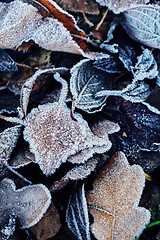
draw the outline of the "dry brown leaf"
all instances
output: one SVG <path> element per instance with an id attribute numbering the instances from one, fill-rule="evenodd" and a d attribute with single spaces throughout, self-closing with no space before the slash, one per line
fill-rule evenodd
<path id="1" fill-rule="evenodd" d="M 94 181 L 94 185 L 93 189 L 87 193 L 87 200 L 89 205 L 89 209 L 94 218 L 94 222 L 91 226 L 91 229 L 96 238 L 100 240 L 134 240 L 136 236 L 141 234 L 145 226 L 150 220 L 150 212 L 144 208 L 138 206 L 139 202 L 145 182 L 145 175 L 141 167 L 137 165 L 130 166 L 125 156 L 122 152 L 117 153 L 119 154 L 114 155 L 109 163 L 101 169 L 98 178 Z"/>
<path id="2" fill-rule="evenodd" d="M 0 48 L 8 48 L 13 49 L 19 47 L 24 41 L 27 42 L 32 40 L 41 47 L 48 50 L 57 51 L 61 51 L 75 53 L 85 55 L 89 53 L 87 49 L 87 43 L 81 38 L 86 37 L 85 33 L 80 30 L 76 24 L 75 19 L 69 14 L 59 7 L 54 1 L 50 0 L 34 0 L 27 3 L 20 0 L 15 0 L 9 3 L 0 2 L 0 11 L 1 15 L 0 26 Z M 75 35 L 79 37 L 73 37 L 70 35 Z"/>
<path id="3" fill-rule="evenodd" d="M 50 206 L 50 207 L 44 215 L 42 219 L 35 225 L 31 228 L 31 230 L 35 236 L 37 240 L 45 240 L 54 236 L 59 230 L 61 226 L 60 221 L 60 217 L 57 210 L 53 204 L 52 202 Z"/>
<path id="4" fill-rule="evenodd" d="M 92 14 L 99 14 L 98 4 L 93 0 L 80 0 L 82 1 L 76 0 L 55 0 L 57 4 L 63 8 L 64 10 L 69 11 L 75 11 L 84 12 Z"/>
<path id="5" fill-rule="evenodd" d="M 106 6 L 115 13 L 118 14 L 123 11 L 129 9 L 130 7 L 134 7 L 140 4 L 144 4 L 149 2 L 151 0 L 96 0 L 100 5 L 105 6 Z"/>

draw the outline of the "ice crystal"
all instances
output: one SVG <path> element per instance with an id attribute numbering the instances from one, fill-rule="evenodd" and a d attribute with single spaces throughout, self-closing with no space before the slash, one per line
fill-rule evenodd
<path id="1" fill-rule="evenodd" d="M 120 152 L 114 156 L 108 164 L 101 169 L 98 177 L 94 182 L 94 186 L 93 190 L 89 191 L 87 195 L 87 199 L 89 206 L 90 211 L 94 217 L 94 222 L 91 226 L 91 230 L 98 240 L 108 240 L 113 239 L 117 240 L 121 239 L 126 240 L 132 240 L 138 235 L 140 235 L 145 226 L 150 220 L 150 212 L 144 208 L 138 206 L 139 202 L 145 182 L 145 175 L 142 168 L 138 165 L 130 166 L 125 156 L 122 152 Z"/>
<path id="2" fill-rule="evenodd" d="M 34 185 L 30 185 L 17 190 L 16 189 L 14 182 L 10 179 L 5 178 L 0 184 L 0 226 L 4 226 L 12 214 L 16 217 L 16 218 L 20 227 L 23 228 L 28 228 L 32 226 L 38 222 L 49 207 L 51 200 L 51 196 L 49 191 L 44 185 L 40 184 Z"/>

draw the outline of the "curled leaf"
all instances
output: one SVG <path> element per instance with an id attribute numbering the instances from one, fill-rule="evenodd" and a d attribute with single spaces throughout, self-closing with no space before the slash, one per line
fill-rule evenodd
<path id="1" fill-rule="evenodd" d="M 68 226 L 73 233 L 77 236 L 78 240 L 89 240 L 91 239 L 89 229 L 89 219 L 87 206 L 87 202 L 85 197 L 84 184 L 80 184 L 75 190 L 73 194 L 71 196 L 69 201 L 67 210 L 66 215 L 66 219 Z"/>
<path id="2" fill-rule="evenodd" d="M 113 239 L 117 240 L 121 239 L 128 240 L 133 240 L 137 235 L 139 236 L 150 219 L 150 212 L 144 208 L 138 206 L 139 202 L 145 182 L 145 175 L 141 167 L 137 165 L 130 166 L 125 156 L 122 152 L 120 152 L 111 158 L 109 163 L 101 169 L 99 175 L 94 182 L 93 189 L 87 193 L 87 201 L 89 205 L 89 210 L 94 218 L 94 222 L 91 226 L 91 229 L 96 238 L 100 240 L 108 240 Z"/>

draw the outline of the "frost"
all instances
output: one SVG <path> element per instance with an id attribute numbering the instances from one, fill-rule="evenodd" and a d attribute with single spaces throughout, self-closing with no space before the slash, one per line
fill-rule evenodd
<path id="1" fill-rule="evenodd" d="M 18 69 L 15 63 L 14 64 L 14 60 L 2 49 L 0 49 L 0 71 L 6 72 L 17 71 L 18 71 Z"/>
<path id="2" fill-rule="evenodd" d="M 158 73 L 158 67 L 155 59 L 152 53 L 153 52 L 148 49 L 144 49 L 142 55 L 141 55 L 138 57 L 137 58 L 137 64 L 136 62 L 135 67 L 132 68 L 132 72 L 135 80 L 144 80 L 145 78 L 152 79 L 156 77 L 157 77 Z"/>
<path id="3" fill-rule="evenodd" d="M 119 154 L 114 155 L 108 164 L 101 169 L 99 175 L 94 182 L 93 189 L 87 193 L 87 201 L 89 205 L 89 209 L 94 218 L 94 222 L 91 226 L 91 229 L 95 237 L 100 240 L 108 240 L 113 239 L 117 240 L 121 239 L 126 240 L 133 240 L 137 236 L 139 236 L 145 227 L 145 225 L 149 223 L 150 217 L 150 212 L 144 208 L 138 206 L 139 202 L 145 182 L 145 175 L 142 168 L 137 165 L 130 166 L 125 156 L 122 152 L 117 153 Z"/>
<path id="4" fill-rule="evenodd" d="M 14 182 L 10 179 L 5 178 L 0 184 L 0 226 L 4 226 L 12 214 L 13 215 L 15 216 L 17 221 L 18 221 L 19 227 L 24 228 L 28 228 L 36 224 L 42 217 L 44 213 L 45 213 L 49 206 L 51 201 L 51 196 L 49 191 L 44 185 L 40 184 L 34 185 L 30 185 L 17 190 L 16 189 Z"/>
<path id="5" fill-rule="evenodd" d="M 27 121 L 27 125 L 24 131 L 24 139 L 29 142 L 31 152 L 35 154 L 35 162 L 37 162 L 44 173 L 47 175 L 54 173 L 56 169 L 60 166 L 62 162 L 66 162 L 68 160 L 73 162 L 71 163 L 82 163 L 92 156 L 95 152 L 100 153 L 107 151 L 111 147 L 111 143 L 108 138 L 108 135 L 106 135 L 102 138 L 95 136 L 91 131 L 86 121 L 79 114 L 75 113 L 75 117 L 77 121 L 73 120 L 70 115 L 70 110 L 65 106 L 59 106 L 59 103 L 47 104 L 41 105 L 37 108 L 32 110 L 30 114 L 28 114 L 26 121 Z"/>
<path id="6" fill-rule="evenodd" d="M 57 4 L 55 7 L 55 2 L 50 0 L 49 2 L 51 9 L 51 13 L 47 12 L 50 17 L 42 19 L 43 17 L 37 8 L 28 3 L 26 3 L 20 0 L 16 0 L 9 3 L 0 3 L 1 20 L 0 21 L 0 48 L 4 48 L 14 49 L 21 45 L 23 41 L 27 42 L 31 40 L 35 41 L 41 47 L 49 50 L 56 51 L 63 51 L 81 54 L 90 53 L 87 49 L 86 44 L 82 39 L 80 43 L 78 38 L 78 44 L 73 39 L 70 33 L 70 29 L 72 34 L 82 35 L 85 36 L 85 35 L 76 25 L 74 18 L 66 12 L 61 9 Z M 44 8 L 44 11 L 49 11 L 50 9 L 47 10 L 47 6 L 44 5 L 49 3 L 44 1 L 41 5 L 41 8 Z M 54 16 L 54 13 L 58 17 L 58 21 Z M 80 45 L 83 45 L 83 51 L 79 45 Z M 53 15 L 53 8 L 55 10 Z"/>
<path id="7" fill-rule="evenodd" d="M 109 8 L 109 10 L 112 10 L 115 14 L 119 14 L 120 12 L 124 12 L 123 11 L 132 7 L 138 6 L 140 4 L 147 3 L 151 0 L 96 0 L 100 5 L 105 6 Z"/>
<path id="8" fill-rule="evenodd" d="M 110 84 L 109 80 L 107 83 L 104 73 L 98 72 L 99 71 L 94 68 L 94 65 L 92 65 L 92 61 L 84 59 L 74 66 L 71 70 L 70 89 L 73 96 L 73 109 L 76 107 L 84 110 L 88 112 L 92 112 L 94 108 L 98 108 L 102 106 L 105 102 L 106 98 L 105 96 L 101 97 L 95 97 L 96 92 L 108 87 L 109 88 L 110 88 Z"/>
<path id="9" fill-rule="evenodd" d="M 14 232 L 16 228 L 16 217 L 13 215 L 12 214 L 9 218 L 8 222 L 2 227 L 1 232 L 2 236 L 2 240 L 6 240 L 10 238 L 10 237 Z"/>
<path id="10" fill-rule="evenodd" d="M 17 143 L 19 137 L 21 133 L 21 125 L 18 125 L 7 129 L 0 133 L 0 165 L 6 164 L 7 162 L 10 158 L 11 154 Z"/>
<path id="11" fill-rule="evenodd" d="M 153 48 L 160 48 L 160 8 L 159 6 L 149 5 L 143 5 L 128 10 L 124 12 L 123 13 L 125 18 L 122 24 L 122 25 L 130 37 L 139 42 Z"/>
<path id="12" fill-rule="evenodd" d="M 84 184 L 81 184 L 79 187 L 79 184 L 75 191 L 71 196 L 69 201 L 67 210 L 66 215 L 66 219 L 69 229 L 77 236 L 78 240 L 89 240 L 91 239 L 89 229 L 89 219 L 87 206 L 87 202 L 85 197 Z"/>

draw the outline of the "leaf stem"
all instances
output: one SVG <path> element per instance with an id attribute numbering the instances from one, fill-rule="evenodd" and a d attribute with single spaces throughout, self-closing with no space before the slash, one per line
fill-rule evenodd
<path id="1" fill-rule="evenodd" d="M 110 212 L 100 207 L 92 205 L 88 205 L 88 207 L 93 208 L 106 213 L 112 216 L 114 215 Z"/>

